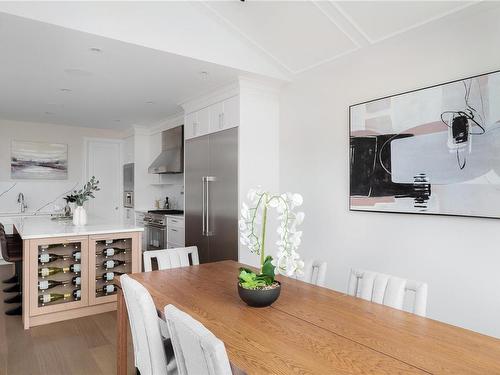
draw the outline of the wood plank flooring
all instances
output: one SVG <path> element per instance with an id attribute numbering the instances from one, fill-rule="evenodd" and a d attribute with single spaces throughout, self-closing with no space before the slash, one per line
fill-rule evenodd
<path id="1" fill-rule="evenodd" d="M 7 285 L 2 284 L 0 288 L 0 375 L 116 375 L 116 311 L 32 328 L 28 330 L 23 330 L 21 316 L 5 316 L 4 311 L 14 306 L 2 303 L 4 299 L 14 295 L 2 292 Z M 9 277 L 14 274 L 14 267 L 10 265 L 1 265 L 0 270 L 0 281 Z M 135 374 L 133 363 L 133 351 L 131 345 L 131 339 L 129 339 L 128 374 Z"/>

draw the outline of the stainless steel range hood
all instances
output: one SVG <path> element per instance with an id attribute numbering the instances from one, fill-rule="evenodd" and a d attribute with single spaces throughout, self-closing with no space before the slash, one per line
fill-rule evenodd
<path id="1" fill-rule="evenodd" d="M 153 162 L 148 169 L 148 173 L 161 174 L 183 173 L 184 169 L 184 149 L 183 126 L 179 126 L 162 132 L 162 150 L 158 157 Z"/>

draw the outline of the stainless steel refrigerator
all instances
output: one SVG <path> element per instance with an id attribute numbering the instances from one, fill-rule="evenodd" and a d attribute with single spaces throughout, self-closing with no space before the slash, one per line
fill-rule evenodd
<path id="1" fill-rule="evenodd" d="M 185 149 L 185 226 L 186 246 L 197 246 L 201 263 L 212 262 L 222 260 L 238 260 L 238 128 L 233 128 L 204 136 L 186 140 Z"/>

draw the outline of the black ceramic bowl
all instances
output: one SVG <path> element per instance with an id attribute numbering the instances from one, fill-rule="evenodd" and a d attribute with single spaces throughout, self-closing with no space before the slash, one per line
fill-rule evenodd
<path id="1" fill-rule="evenodd" d="M 281 289 L 281 285 L 278 281 L 278 286 L 274 288 L 270 289 L 244 289 L 238 282 L 238 292 L 241 299 L 248 305 L 252 307 L 264 307 L 269 306 L 278 299 Z"/>

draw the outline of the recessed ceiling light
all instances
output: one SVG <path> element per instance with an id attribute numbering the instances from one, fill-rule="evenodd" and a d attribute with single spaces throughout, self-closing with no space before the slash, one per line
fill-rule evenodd
<path id="1" fill-rule="evenodd" d="M 154 101 L 147 101 L 146 104 L 154 104 Z"/>
<path id="2" fill-rule="evenodd" d="M 68 88 L 60 88 L 60 91 L 63 92 L 72 92 L 72 90 Z"/>
<path id="3" fill-rule="evenodd" d="M 94 47 L 89 48 L 90 51 L 94 53 L 102 53 L 102 50 L 100 48 Z"/>
<path id="4" fill-rule="evenodd" d="M 210 74 L 206 71 L 201 71 L 199 74 L 201 79 L 208 79 L 209 75 Z"/>

